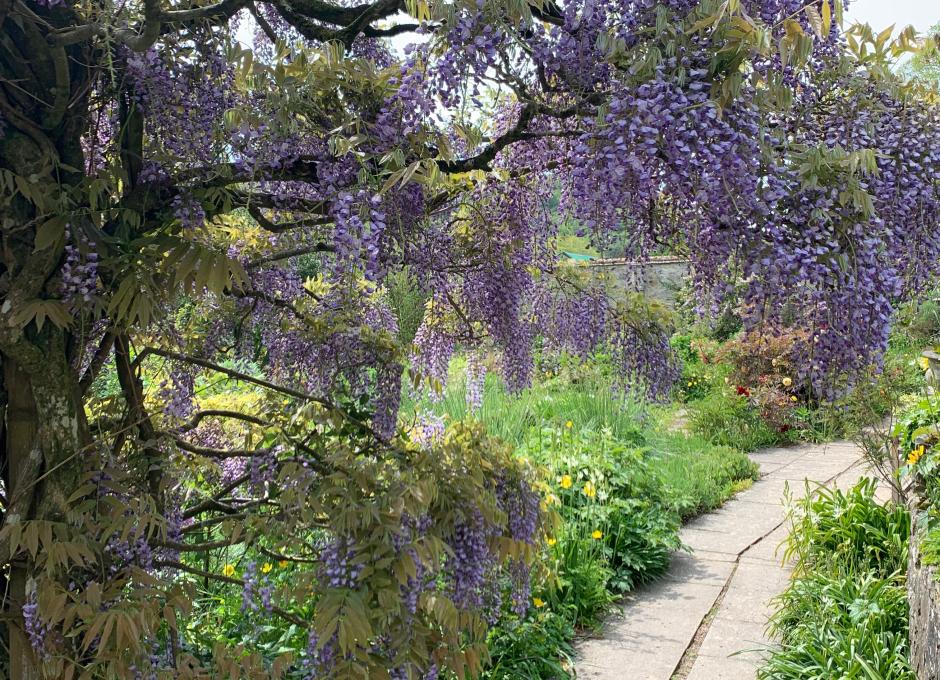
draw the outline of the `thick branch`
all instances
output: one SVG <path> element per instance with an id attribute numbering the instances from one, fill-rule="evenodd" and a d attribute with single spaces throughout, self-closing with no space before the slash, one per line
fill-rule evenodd
<path id="1" fill-rule="evenodd" d="M 579 115 L 586 115 L 591 112 L 592 108 L 602 100 L 603 94 L 595 93 L 567 108 L 558 110 L 547 107 L 536 102 L 529 102 L 523 105 L 516 123 L 510 130 L 492 140 L 484 149 L 474 156 L 459 160 L 449 161 L 438 161 L 438 166 L 445 172 L 458 173 L 476 170 L 489 170 L 491 163 L 499 152 L 516 142 L 551 137 L 577 135 L 576 131 L 560 131 L 556 130 L 540 131 L 529 131 L 528 127 L 538 115 L 558 120 L 564 120 Z"/>
<path id="2" fill-rule="evenodd" d="M 112 332 L 108 330 L 102 338 L 90 363 L 80 381 L 80 387 L 82 394 L 85 394 L 100 372 L 110 355 L 113 347 L 116 335 Z"/>
<path id="3" fill-rule="evenodd" d="M 130 342 L 126 335 L 120 335 L 115 337 L 115 360 L 119 382 L 129 409 L 129 420 L 137 423 L 140 439 L 149 462 L 147 475 L 151 494 L 158 506 L 162 510 L 160 487 L 162 479 L 161 465 L 163 456 L 152 444 L 157 438 L 157 433 L 144 407 L 143 385 L 134 371 L 134 365 L 130 359 Z"/>
<path id="4" fill-rule="evenodd" d="M 216 417 L 241 420 L 261 426 L 270 426 L 269 422 L 258 417 L 234 411 L 215 409 L 207 409 L 198 412 L 186 423 L 180 427 L 180 432 L 188 432 L 196 428 L 202 420 L 208 417 Z"/>
<path id="5" fill-rule="evenodd" d="M 173 438 L 174 443 L 181 449 L 201 456 L 218 459 L 249 457 L 272 452 L 272 448 L 250 449 L 220 449 L 198 446 L 180 438 Z"/>
<path id="6" fill-rule="evenodd" d="M 335 252 L 335 248 L 323 243 L 318 243 L 311 246 L 301 247 L 289 250 L 279 252 L 258 258 L 249 264 L 249 268 L 255 268 L 267 264 L 313 253 Z"/>

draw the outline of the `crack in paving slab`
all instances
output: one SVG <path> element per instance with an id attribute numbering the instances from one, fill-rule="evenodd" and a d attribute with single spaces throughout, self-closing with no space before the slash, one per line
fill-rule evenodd
<path id="1" fill-rule="evenodd" d="M 795 483 L 808 477 L 823 478 L 827 487 L 858 467 L 863 453 L 853 445 L 840 444 L 769 449 L 750 456 L 762 467 L 761 479 L 722 508 L 691 521 L 682 531 L 682 541 L 693 548 L 692 556 L 678 552 L 664 578 L 629 595 L 624 602 L 621 619 L 609 622 L 603 639 L 587 639 L 578 644 L 577 677 L 598 680 L 628 679 L 633 680 L 719 680 L 723 678 L 754 679 L 760 655 L 732 656 L 742 650 L 750 652 L 771 646 L 764 630 L 770 599 L 785 588 L 790 571 L 763 547 L 772 535 L 780 533 L 786 521 L 782 490 L 790 487 L 794 497 L 803 495 Z M 808 473 L 798 477 L 791 476 L 801 469 Z"/>

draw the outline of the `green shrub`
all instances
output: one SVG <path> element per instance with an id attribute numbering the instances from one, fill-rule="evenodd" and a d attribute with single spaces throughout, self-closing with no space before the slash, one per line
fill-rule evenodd
<path id="1" fill-rule="evenodd" d="M 571 623 L 563 616 L 549 609 L 533 608 L 523 620 L 513 616 L 504 618 L 497 626 L 491 628 L 488 638 L 490 662 L 481 675 L 482 680 L 560 680 L 573 677 L 569 671 L 573 650 L 569 642 L 574 633 Z"/>
<path id="2" fill-rule="evenodd" d="M 689 421 L 693 431 L 708 439 L 713 444 L 732 447 L 744 451 L 752 451 L 763 447 L 792 441 L 793 435 L 788 432 L 776 432 L 768 426 L 748 401 L 747 396 L 743 394 L 737 394 L 731 389 L 720 387 L 689 407 Z"/>
<path id="3" fill-rule="evenodd" d="M 795 580 L 778 601 L 781 609 L 771 622 L 772 629 L 780 636 L 782 648 L 771 655 L 758 675 L 763 680 L 796 680 L 840 678 L 864 678 L 883 680 L 916 680 L 908 659 L 908 606 L 903 576 L 879 577 L 874 572 L 832 571 L 815 572 Z"/>
<path id="4" fill-rule="evenodd" d="M 565 531 L 558 536 L 557 541 L 551 548 L 548 565 L 554 576 L 551 586 L 546 589 L 545 600 L 551 610 L 559 612 L 579 628 L 596 628 L 610 610 L 617 596 L 608 588 L 608 583 L 615 573 L 607 566 L 602 543 L 591 536 L 594 530 L 583 533 L 588 528 L 579 524 L 566 524 Z"/>
<path id="5" fill-rule="evenodd" d="M 910 534 L 910 515 L 904 507 L 891 504 L 882 506 L 875 498 L 877 483 L 874 479 L 863 479 L 847 491 L 820 487 L 799 502 L 791 520 L 793 527 L 784 556 L 797 558 L 799 569 L 809 570 L 830 564 L 836 564 L 862 572 L 871 571 L 882 577 L 907 570 L 908 542 Z"/>
<path id="6" fill-rule="evenodd" d="M 763 680 L 801 680 L 809 678 L 862 678 L 892 680 L 915 680 L 908 658 L 908 608 L 905 583 L 910 517 L 904 507 L 879 504 L 875 498 L 876 481 L 865 478 L 847 492 L 820 488 L 797 503 L 791 514 L 791 533 L 786 545 L 785 557 L 796 559 L 794 578 L 787 590 L 777 598 L 779 609 L 771 619 L 770 630 L 779 637 L 781 646 L 773 650 L 758 676 Z"/>
<path id="7" fill-rule="evenodd" d="M 553 485 L 552 497 L 558 499 L 558 507 L 565 525 L 565 532 L 558 542 L 590 540 L 598 546 L 608 571 L 607 588 L 614 592 L 625 592 L 663 572 L 668 566 L 671 553 L 679 547 L 678 533 L 680 520 L 648 451 L 635 448 L 613 439 L 609 432 L 565 428 L 534 433 L 521 452 L 545 467 Z M 584 559 L 583 555 L 567 552 L 563 545 L 561 551 L 565 561 Z M 591 538 L 596 532 L 600 533 L 599 538 Z"/>

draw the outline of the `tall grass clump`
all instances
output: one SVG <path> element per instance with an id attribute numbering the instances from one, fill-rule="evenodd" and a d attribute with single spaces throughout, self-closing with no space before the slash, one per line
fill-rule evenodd
<path id="1" fill-rule="evenodd" d="M 466 399 L 465 360 L 460 356 L 451 361 L 449 382 L 438 400 L 416 405 L 406 393 L 403 411 L 425 408 L 452 421 L 462 420 L 470 416 L 482 422 L 489 433 L 517 446 L 525 442 L 530 431 L 550 427 L 563 427 L 569 420 L 577 429 L 608 430 L 616 440 L 638 444 L 643 441 L 642 430 L 649 420 L 648 406 L 640 396 L 616 387 L 611 378 L 599 372 L 585 369 L 574 381 L 568 375 L 541 379 L 532 386 L 517 393 L 509 393 L 495 371 L 490 371 L 485 380 L 481 407 L 473 413 Z"/>

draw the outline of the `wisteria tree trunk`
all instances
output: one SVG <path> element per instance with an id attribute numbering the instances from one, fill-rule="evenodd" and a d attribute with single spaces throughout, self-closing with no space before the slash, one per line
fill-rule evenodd
<path id="1" fill-rule="evenodd" d="M 47 327 L 35 340 L 24 339 L 3 352 L 3 375 L 7 399 L 4 447 L 7 465 L 4 482 L 9 502 L 5 525 L 10 528 L 31 520 L 59 523 L 66 522 L 69 498 L 80 482 L 84 451 L 89 440 L 86 422 L 73 375 L 66 360 L 66 333 Z M 11 564 L 9 585 L 4 608 L 14 623 L 9 627 L 12 678 L 39 678 L 35 665 L 36 660 L 24 627 L 23 606 L 28 598 L 35 554 L 28 548 Z M 5 556 L 11 548 L 9 540 L 3 544 Z"/>
<path id="2" fill-rule="evenodd" d="M 62 217 L 67 194 L 82 182 L 84 165 L 80 142 L 87 92 L 80 91 L 85 81 L 81 47 L 51 47 L 41 36 L 31 34 L 28 22 L 4 21 L 8 4 L 0 10 L 6 43 L 0 62 L 0 80 L 17 83 L 23 101 L 8 100 L 4 95 L 0 104 L 6 127 L 0 137 L 0 167 L 4 168 L 3 182 L 17 187 L 0 207 L 3 236 L 0 263 L 0 349 L 5 417 L 0 460 L 6 504 L 0 546 L 0 562 L 10 561 L 8 585 L 3 589 L 2 614 L 7 623 L 11 678 L 25 680 L 41 677 L 40 661 L 32 649 L 22 609 L 35 588 L 36 558 L 46 545 L 23 547 L 28 542 L 17 528 L 36 520 L 62 526 L 68 524 L 69 499 L 79 485 L 90 440 L 76 372 L 69 366 L 72 338 L 61 310 L 45 306 L 54 285 L 62 254 L 60 248 L 41 248 L 38 236 L 43 224 Z M 63 181 L 59 185 L 29 179 L 45 176 L 50 165 Z M 23 105 L 24 101 L 45 102 L 46 95 L 55 102 L 51 108 Z M 41 524 L 31 524 L 39 535 Z"/>

